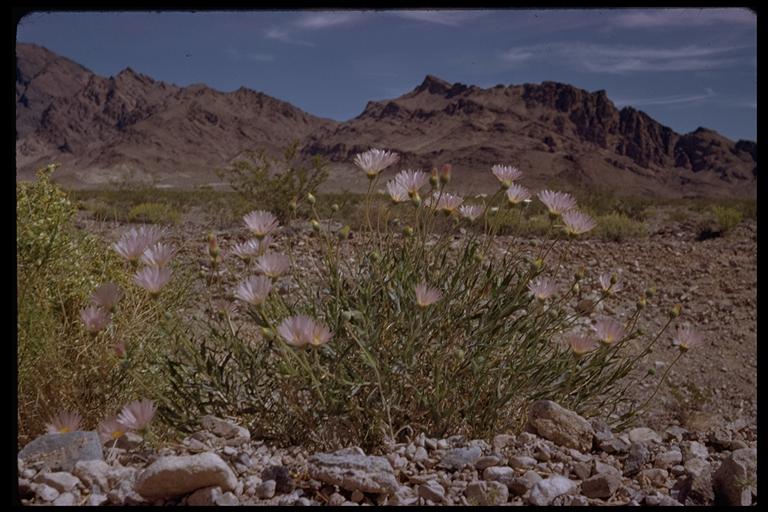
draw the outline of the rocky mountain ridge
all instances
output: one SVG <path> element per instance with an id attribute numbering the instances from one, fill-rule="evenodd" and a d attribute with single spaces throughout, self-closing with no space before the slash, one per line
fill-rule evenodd
<path id="1" fill-rule="evenodd" d="M 17 175 L 24 177 L 53 160 L 63 163 L 60 175 L 76 186 L 95 186 L 119 179 L 154 181 L 167 186 L 186 186 L 217 181 L 215 169 L 226 166 L 248 150 L 263 149 L 274 153 L 298 139 L 303 157 L 322 156 L 331 161 L 330 189 L 355 188 L 359 172 L 351 164 L 354 154 L 372 147 L 390 148 L 402 154 L 400 166 L 429 168 L 450 161 L 456 170 L 456 185 L 468 192 L 481 192 L 496 186 L 488 169 L 495 163 L 511 163 L 525 170 L 528 186 L 607 187 L 620 193 L 659 196 L 699 195 L 722 196 L 754 196 L 756 192 L 756 142 L 731 140 L 705 127 L 681 135 L 632 107 L 616 108 L 604 91 L 589 92 L 566 84 L 551 82 L 483 88 L 447 82 L 430 74 L 412 91 L 395 99 L 369 102 L 361 114 L 345 123 L 315 117 L 287 103 L 244 87 L 226 94 L 200 84 L 181 87 L 152 79 L 127 67 L 114 77 L 103 78 L 73 62 L 36 45 L 18 43 L 16 70 Z"/>

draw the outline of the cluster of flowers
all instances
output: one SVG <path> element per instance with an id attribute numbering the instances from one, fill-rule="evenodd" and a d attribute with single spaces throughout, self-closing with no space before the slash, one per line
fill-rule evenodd
<path id="1" fill-rule="evenodd" d="M 456 212 L 473 222 L 485 213 L 485 208 L 478 205 L 463 205 L 463 198 L 457 195 L 440 191 L 433 191 L 431 197 L 422 202 L 420 191 L 429 183 L 434 188 L 438 183 L 445 184 L 450 183 L 452 167 L 446 163 L 438 174 L 437 169 L 433 169 L 431 174 L 418 170 L 403 170 L 387 183 L 387 190 L 391 199 L 395 204 L 410 200 L 417 206 L 421 205 L 448 214 Z M 570 194 L 548 190 L 543 190 L 536 195 L 547 208 L 552 217 L 561 216 L 567 234 L 576 235 L 583 234 L 593 229 L 597 224 L 590 216 L 576 209 L 576 201 Z M 517 205 L 530 202 L 532 196 L 529 190 L 516 183 L 524 174 L 514 166 L 498 164 L 491 167 L 492 172 L 499 181 L 510 205 Z M 364 171 L 369 178 L 374 178 L 387 167 L 399 161 L 397 153 L 376 149 L 372 149 L 356 156 L 354 163 Z"/>
<path id="2" fill-rule="evenodd" d="M 134 266 L 141 262 L 146 266 L 141 269 L 137 270 L 133 277 L 135 283 L 149 292 L 151 296 L 156 296 L 169 281 L 172 273 L 171 269 L 167 266 L 176 251 L 173 247 L 159 241 L 165 232 L 153 226 L 149 227 L 142 226 L 128 231 L 113 245 L 114 250 Z"/>
<path id="3" fill-rule="evenodd" d="M 129 431 L 140 431 L 146 428 L 152 420 L 156 412 L 156 406 L 152 400 L 133 401 L 124 407 L 119 414 L 105 419 L 98 425 L 97 430 L 102 442 L 115 441 Z M 46 427 L 49 434 L 73 432 L 81 430 L 82 417 L 76 413 L 65 411 L 59 413 L 52 417 Z"/>

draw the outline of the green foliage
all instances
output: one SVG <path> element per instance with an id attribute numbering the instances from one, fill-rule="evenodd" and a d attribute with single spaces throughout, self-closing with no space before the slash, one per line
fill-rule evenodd
<path id="1" fill-rule="evenodd" d="M 181 287 L 176 283 L 152 302 L 131 281 L 131 277 L 116 254 L 95 237 L 77 230 L 72 223 L 76 208 L 65 192 L 50 181 L 54 166 L 39 171 L 36 182 L 17 183 L 17 324 L 18 408 L 19 444 L 45 432 L 44 424 L 54 414 L 63 410 L 76 411 L 83 416 L 86 428 L 93 429 L 106 415 L 115 413 L 128 401 L 140 398 L 153 398 L 162 393 L 160 373 L 152 369 L 163 359 L 159 355 L 167 346 L 167 338 L 162 331 L 167 311 L 177 308 L 181 301 Z M 80 317 L 81 310 L 89 304 L 89 297 L 96 287 L 108 281 L 114 282 L 125 292 L 108 327 L 94 336 L 86 332 Z M 122 341 L 128 350 L 124 357 L 119 357 L 114 347 Z"/>
<path id="2" fill-rule="evenodd" d="M 258 208 L 271 211 L 283 221 L 292 213 L 289 205 L 293 200 L 298 204 L 303 202 L 308 193 L 316 194 L 318 188 L 328 176 L 327 164 L 321 157 L 314 157 L 309 168 L 301 165 L 297 162 L 298 151 L 298 142 L 295 142 L 284 151 L 283 161 L 279 162 L 267 154 L 264 150 L 257 152 L 249 151 L 245 153 L 248 160 L 237 160 L 230 168 L 216 171 L 218 175 L 227 181 L 246 201 L 248 209 Z M 303 212 L 308 208 L 303 205 Z M 244 214 L 247 210 L 239 213 Z"/>
<path id="3" fill-rule="evenodd" d="M 536 399 L 551 399 L 586 416 L 604 413 L 612 423 L 626 422 L 639 407 L 626 396 L 627 387 L 638 384 L 632 373 L 639 359 L 648 354 L 669 322 L 655 336 L 643 335 L 636 327 L 643 308 L 638 307 L 623 322 L 627 334 L 611 344 L 600 344 L 578 357 L 565 340 L 567 333 L 584 330 L 594 309 L 574 307 L 588 296 L 595 304 L 619 298 L 573 279 L 559 284 L 558 292 L 550 299 L 536 300 L 528 290 L 532 280 L 552 273 L 541 260 L 530 261 L 511 246 L 499 251 L 493 245 L 500 224 L 479 219 L 473 223 L 408 202 L 389 208 L 376 208 L 367 197 L 362 217 L 371 237 L 360 244 L 349 243 L 331 219 L 320 221 L 315 207 L 311 213 L 318 226 L 317 239 L 322 253 L 315 265 L 293 265 L 291 275 L 278 281 L 266 301 L 258 306 L 243 305 L 240 313 L 205 319 L 173 335 L 183 349 L 166 360 L 170 391 L 163 403 L 163 416 L 180 429 L 191 430 L 201 414 L 231 415 L 244 419 L 257 434 L 285 442 L 329 447 L 353 443 L 371 447 L 408 429 L 439 436 L 454 432 L 479 437 L 522 427 L 528 405 Z M 330 343 L 299 348 L 289 345 L 277 329 L 283 320 L 302 313 L 325 323 L 333 333 Z M 441 291 L 442 298 L 430 306 L 418 307 L 414 289 L 422 280 Z M 469 235 L 455 242 L 455 229 L 464 222 Z M 294 240 L 286 240 L 288 256 L 295 262 Z M 227 268 L 231 273 L 249 276 L 240 266 Z M 407 219 L 392 230 L 393 216 Z M 499 192 L 484 205 L 499 204 Z M 547 229 L 556 229 L 547 218 Z"/>
<path id="4" fill-rule="evenodd" d="M 743 217 L 742 212 L 735 208 L 720 206 L 712 206 L 705 214 L 703 219 L 699 222 L 697 232 L 698 230 L 697 239 L 702 240 L 723 236 L 734 228 L 741 222 Z"/>
<path id="5" fill-rule="evenodd" d="M 130 209 L 127 216 L 129 222 L 133 222 L 157 224 L 178 224 L 180 217 L 180 213 L 170 205 L 162 203 L 145 202 L 137 205 Z"/>
<path id="6" fill-rule="evenodd" d="M 597 217 L 597 226 L 594 232 L 594 235 L 605 240 L 620 242 L 627 239 L 645 237 L 648 235 L 647 226 L 642 222 L 633 219 L 623 214 L 617 213 L 610 214 Z"/>

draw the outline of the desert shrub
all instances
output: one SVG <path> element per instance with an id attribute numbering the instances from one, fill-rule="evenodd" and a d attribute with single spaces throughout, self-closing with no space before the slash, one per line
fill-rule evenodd
<path id="1" fill-rule="evenodd" d="M 17 183 L 17 222 L 16 226 L 17 290 L 18 441 L 22 444 L 45 431 L 44 424 L 53 414 L 62 410 L 76 411 L 83 416 L 86 428 L 95 429 L 98 422 L 132 399 L 152 398 L 162 394 L 163 381 L 156 367 L 167 344 L 163 329 L 168 320 L 166 311 L 176 310 L 182 299 L 181 276 L 156 299 L 151 300 L 135 285 L 116 253 L 95 237 L 75 229 L 72 223 L 76 208 L 65 192 L 50 181 L 54 166 L 39 171 L 36 182 Z M 124 292 L 107 327 L 93 334 L 86 331 L 81 315 L 95 289 L 105 282 L 115 282 Z M 125 346 L 125 355 L 119 355 L 119 346 Z"/>
<path id="2" fill-rule="evenodd" d="M 217 174 L 231 185 L 247 202 L 249 209 L 255 207 L 272 211 L 282 220 L 287 219 L 292 212 L 291 203 L 295 202 L 296 208 L 300 207 L 306 212 L 307 204 L 298 204 L 308 193 L 316 194 L 318 188 L 327 177 L 327 163 L 320 157 L 314 157 L 309 167 L 302 165 L 297 161 L 299 143 L 295 142 L 284 150 L 282 163 L 270 156 L 264 150 L 256 152 L 251 151 L 245 152 L 246 159 L 236 160 L 230 168 L 218 170 Z"/>
<path id="3" fill-rule="evenodd" d="M 593 212 L 598 215 L 605 215 L 613 213 L 620 214 L 637 221 L 642 221 L 647 219 L 653 202 L 651 199 L 631 196 L 619 197 L 607 190 L 585 192 L 578 195 L 579 203 L 584 210 Z"/>
<path id="4" fill-rule="evenodd" d="M 158 224 L 178 224 L 180 217 L 180 213 L 174 208 L 168 204 L 149 202 L 145 202 L 137 205 L 130 209 L 127 215 L 128 222 L 132 222 Z"/>
<path id="5" fill-rule="evenodd" d="M 581 273 L 567 280 L 556 279 L 545 258 L 555 244 L 565 242 L 563 235 L 541 249 L 539 256 L 529 260 L 514 247 L 493 247 L 498 225 L 486 221 L 491 208 L 503 207 L 503 189 L 470 210 L 457 208 L 458 197 L 446 195 L 447 180 L 433 181 L 429 199 L 421 197 L 427 175 L 403 173 L 387 185 L 397 206 L 384 210 L 370 207 L 379 175 L 374 171 L 361 218 L 371 236 L 361 243 L 349 242 L 350 227 L 334 228 L 334 210 L 329 219 L 320 219 L 313 200 L 310 216 L 321 251 L 313 265 L 296 265 L 296 240 L 285 239 L 286 254 L 269 258 L 291 262 L 289 271 L 281 273 L 264 258 L 263 246 L 254 266 L 268 276 L 240 282 L 227 296 L 237 298 L 238 313 L 231 302 L 218 307 L 219 314 L 206 317 L 173 334 L 182 349 L 168 358 L 166 371 L 170 384 L 161 408 L 165 419 L 183 430 L 193 429 L 198 418 L 207 413 L 240 417 L 258 434 L 285 442 L 324 446 L 352 443 L 371 446 L 409 430 L 440 436 L 450 432 L 479 437 L 522 427 L 528 405 L 536 399 L 551 399 L 588 417 L 601 412 L 614 425 L 627 422 L 654 397 L 640 403 L 629 398 L 625 391 L 647 375 L 638 364 L 680 313 L 674 310 L 658 332 L 644 333 L 637 326 L 648 300 L 644 296 L 624 319 L 604 320 L 592 329 L 594 305 L 621 300 L 610 279 L 602 275 L 596 288 L 594 277 Z M 573 223 L 553 212 L 547 227 L 562 233 L 564 225 L 573 237 L 592 228 L 589 217 Z M 271 218 L 254 213 L 246 223 L 258 239 L 276 228 Z M 414 222 L 391 229 L 393 215 L 407 208 Z M 454 239 L 455 232 L 462 225 L 469 228 L 464 239 Z M 204 297 L 214 297 L 217 287 L 213 279 Z M 438 223 L 452 225 L 454 229 L 436 230 Z M 592 307 L 575 307 L 586 300 Z"/>
<path id="6" fill-rule="evenodd" d="M 741 222 L 743 217 L 741 211 L 735 208 L 722 206 L 713 206 L 705 214 L 702 220 L 698 223 L 697 230 L 697 239 L 702 240 L 723 236 L 734 228 Z"/>
<path id="7" fill-rule="evenodd" d="M 642 222 L 633 219 L 623 214 L 617 213 L 610 214 L 597 217 L 597 227 L 595 230 L 595 235 L 605 240 L 616 241 L 621 241 L 632 238 L 646 237 L 648 233 L 646 225 Z"/>

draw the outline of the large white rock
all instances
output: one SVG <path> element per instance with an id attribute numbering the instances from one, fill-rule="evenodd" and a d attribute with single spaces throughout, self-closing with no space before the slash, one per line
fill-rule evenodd
<path id="1" fill-rule="evenodd" d="M 547 506 L 558 496 L 569 493 L 576 487 L 576 483 L 565 477 L 554 475 L 538 482 L 531 488 L 529 499 L 530 503 L 537 506 Z"/>
<path id="2" fill-rule="evenodd" d="M 190 456 L 169 456 L 158 459 L 138 475 L 135 485 L 136 492 L 146 498 L 172 497 L 190 493 L 198 489 L 206 487 L 221 487 L 224 491 L 234 490 L 237 484 L 237 479 L 234 473 L 229 467 L 218 455 L 209 452 Z"/>
<path id="3" fill-rule="evenodd" d="M 315 479 L 333 485 L 337 485 L 347 490 L 383 494 L 394 494 L 400 486 L 396 478 L 392 467 L 386 457 L 376 456 L 365 456 L 359 449 L 346 449 L 331 453 L 319 453 L 312 456 L 308 459 L 308 468 L 310 476 Z"/>
<path id="4" fill-rule="evenodd" d="M 579 450 L 583 452 L 589 452 L 592 446 L 594 434 L 594 429 L 588 421 L 574 412 L 564 408 L 551 401 L 541 400 L 533 403 L 529 409 L 528 418 L 528 428 L 540 436 L 562 446 Z"/>

